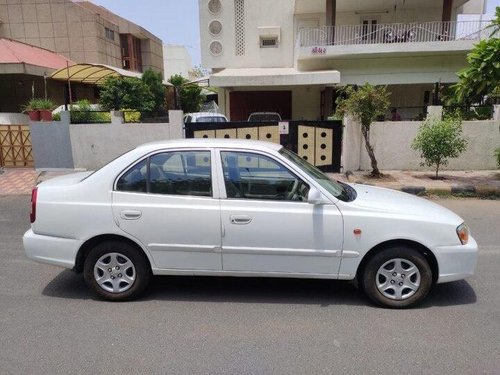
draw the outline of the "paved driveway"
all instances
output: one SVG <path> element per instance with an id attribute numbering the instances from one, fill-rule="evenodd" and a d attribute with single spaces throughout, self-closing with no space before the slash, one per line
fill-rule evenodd
<path id="1" fill-rule="evenodd" d="M 28 227 L 29 196 L 0 196 L 0 374 L 74 373 L 265 374 L 373 373 L 406 374 L 454 373 L 459 374 L 500 373 L 500 298 L 498 273 L 500 268 L 500 201 L 444 200 L 440 203 L 457 211 L 469 224 L 481 247 L 477 275 L 465 281 L 438 285 L 421 307 L 403 311 L 386 310 L 374 307 L 350 283 L 318 280 L 301 280 L 159 277 L 155 279 L 149 292 L 142 300 L 129 303 L 109 303 L 94 299 L 79 276 L 59 268 L 30 262 L 23 254 L 21 236 Z"/>

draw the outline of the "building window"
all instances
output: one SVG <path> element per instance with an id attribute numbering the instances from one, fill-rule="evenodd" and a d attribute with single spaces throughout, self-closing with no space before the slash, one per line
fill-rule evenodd
<path id="1" fill-rule="evenodd" d="M 244 4 L 244 0 L 235 0 L 235 54 L 238 56 L 243 56 L 245 53 L 245 21 Z"/>
<path id="2" fill-rule="evenodd" d="M 114 41 L 115 39 L 114 32 L 115 31 L 106 27 L 105 28 L 105 34 L 106 38 Z"/>
<path id="3" fill-rule="evenodd" d="M 142 72 L 142 61 L 141 40 L 138 38 L 130 34 L 120 34 L 120 40 L 122 60 L 122 65 L 123 69 L 140 72 Z"/>

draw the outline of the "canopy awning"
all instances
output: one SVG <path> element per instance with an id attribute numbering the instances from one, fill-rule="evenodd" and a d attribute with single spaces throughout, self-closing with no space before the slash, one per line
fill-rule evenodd
<path id="1" fill-rule="evenodd" d="M 104 79 L 111 76 L 116 76 L 141 78 L 142 74 L 137 72 L 134 72 L 111 66 L 101 64 L 81 63 L 62 68 L 58 70 L 51 75 L 51 78 L 55 80 L 77 82 L 75 83 L 94 84 L 98 84 Z M 171 84 L 163 80 L 163 84 L 167 86 L 171 86 Z"/>
<path id="2" fill-rule="evenodd" d="M 74 62 L 54 52 L 24 43 L 4 38 L 0 38 L 0 74 L 27 74 L 39 76 L 44 76 L 52 72 L 57 69 L 67 66 L 67 64 L 74 64 Z"/>
<path id="3" fill-rule="evenodd" d="M 340 74 L 337 70 L 317 71 L 299 71 L 293 68 L 251 68 L 231 69 L 227 68 L 210 76 L 210 86 L 217 87 L 231 87 L 254 86 L 285 86 L 308 85 L 334 85 L 340 83 Z"/>

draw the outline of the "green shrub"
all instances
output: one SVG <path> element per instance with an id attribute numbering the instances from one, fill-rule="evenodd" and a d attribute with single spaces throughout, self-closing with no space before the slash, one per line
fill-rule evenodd
<path id="1" fill-rule="evenodd" d="M 123 109 L 124 122 L 127 123 L 139 123 L 141 120 L 141 114 L 139 111 L 135 111 L 130 109 Z"/>
<path id="2" fill-rule="evenodd" d="M 500 147 L 499 147 L 494 151 L 494 155 L 495 155 L 498 168 L 500 168 Z"/>
<path id="3" fill-rule="evenodd" d="M 107 123 L 111 122 L 111 118 L 110 113 L 106 112 L 101 112 L 93 110 L 90 103 L 87 99 L 77 101 L 76 105 L 71 105 L 70 108 L 71 123 Z"/>
<path id="4" fill-rule="evenodd" d="M 448 164 L 448 159 L 457 157 L 466 150 L 467 145 L 467 141 L 462 135 L 462 128 L 461 119 L 456 117 L 449 117 L 443 120 L 433 118 L 425 120 L 419 129 L 417 135 L 412 144 L 412 149 L 420 151 L 421 157 L 425 160 L 420 164 L 423 166 L 436 167 L 436 177 L 437 179 L 440 166 Z"/>
<path id="5" fill-rule="evenodd" d="M 52 115 L 53 122 L 54 121 L 61 121 L 61 115 L 60 113 L 56 113 Z"/>

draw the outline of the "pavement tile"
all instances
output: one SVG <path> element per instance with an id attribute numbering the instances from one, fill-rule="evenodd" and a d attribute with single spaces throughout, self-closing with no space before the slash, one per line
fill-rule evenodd
<path id="1" fill-rule="evenodd" d="M 37 173 L 34 169 L 30 168 L 7 168 L 0 170 L 0 195 L 14 195 L 31 194 L 32 189 L 36 184 Z"/>

